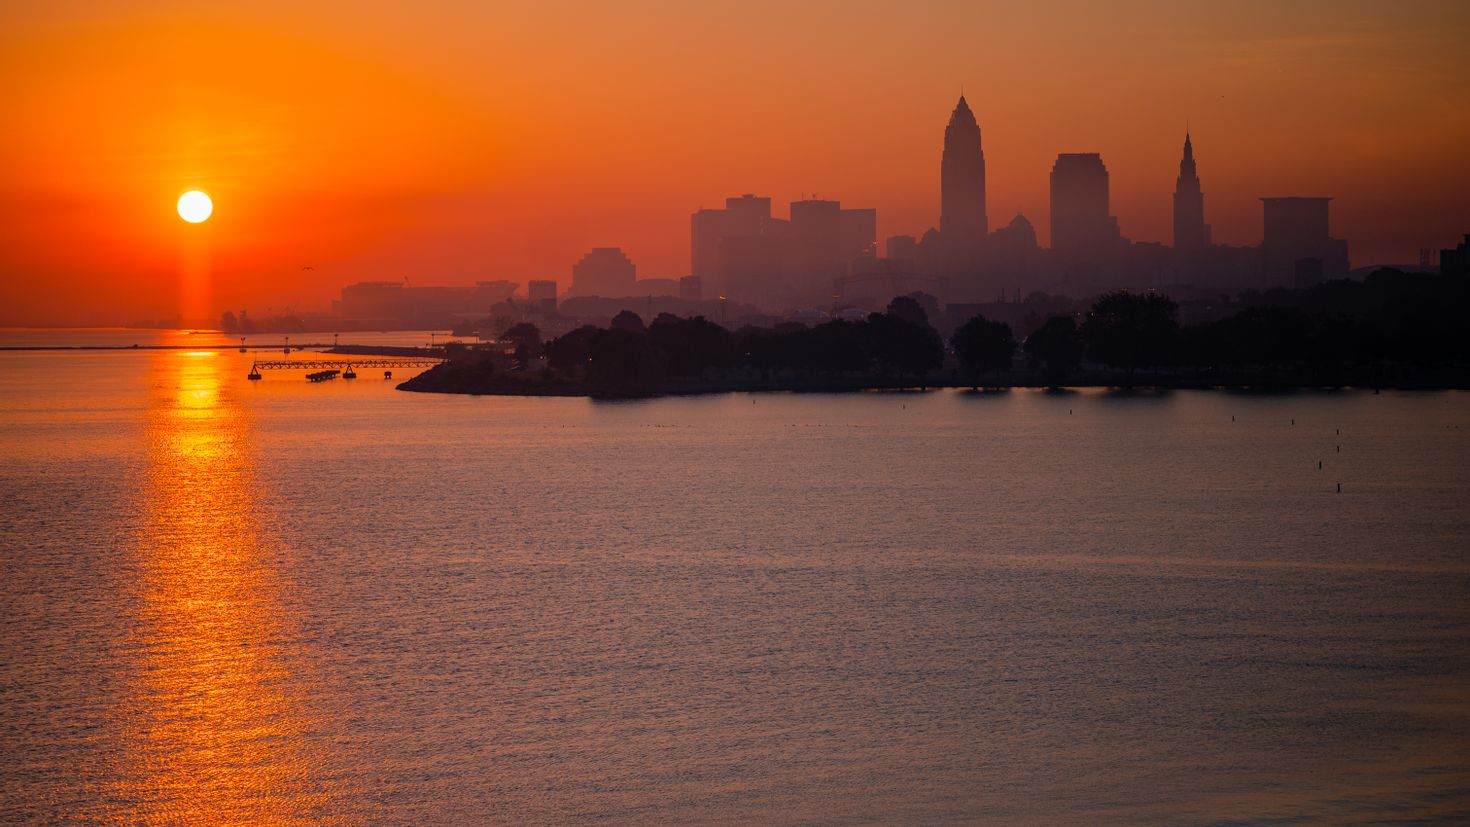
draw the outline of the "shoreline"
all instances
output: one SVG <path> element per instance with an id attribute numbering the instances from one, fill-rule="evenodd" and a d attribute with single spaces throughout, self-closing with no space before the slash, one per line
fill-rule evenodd
<path id="1" fill-rule="evenodd" d="M 603 392 L 576 381 L 496 378 L 488 381 L 456 381 L 434 375 L 434 368 L 398 384 L 397 391 L 479 396 L 578 397 L 609 399 L 637 399 L 741 393 L 813 393 L 842 394 L 872 392 L 921 392 L 931 390 L 956 389 L 979 394 L 1017 389 L 1063 392 L 1088 389 L 1131 391 L 1186 390 L 1252 392 L 1361 391 L 1470 391 L 1470 377 L 1455 370 L 1452 375 L 1377 377 L 1353 376 L 1337 381 L 1288 381 L 1286 377 L 1268 377 L 1138 374 L 1128 383 L 1123 375 L 1107 372 L 1083 373 L 1053 385 L 1031 374 L 995 379 L 976 385 L 949 376 L 922 383 L 907 380 L 864 377 L 769 380 L 746 379 L 697 382 L 670 382 L 648 391 Z"/>

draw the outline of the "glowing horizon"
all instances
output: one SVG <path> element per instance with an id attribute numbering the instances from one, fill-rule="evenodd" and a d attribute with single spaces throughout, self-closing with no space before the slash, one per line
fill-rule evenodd
<path id="1" fill-rule="evenodd" d="M 1469 109 L 1462 100 L 1470 73 L 1456 46 L 1470 28 L 1470 6 L 1423 3 L 1388 9 L 1369 3 L 1176 5 L 1140 1 L 1113 13 L 1077 3 L 1037 9 L 889 3 L 705 6 L 650 2 L 619 10 L 560 3 L 515 6 L 492 14 L 472 4 L 442 1 L 405 16 L 336 3 L 301 9 L 276 1 L 239 11 L 156 2 L 128 9 L 82 0 L 62 11 L 31 7 L 9 15 L 0 63 L 19 88 L 0 105 L 12 126 L 0 141 L 9 186 L 0 204 L 0 324 L 114 322 L 171 316 L 178 308 L 179 219 L 156 208 L 201 181 L 230 211 L 209 217 L 213 308 L 321 307 L 344 283 L 382 278 L 451 285 L 496 278 L 568 280 L 571 264 L 593 246 L 622 246 L 645 277 L 679 277 L 689 270 L 689 213 L 747 191 L 771 196 L 777 207 L 811 193 L 878 210 L 879 236 L 922 233 L 939 222 L 938 162 L 944 126 L 962 85 L 983 131 L 992 227 L 1024 212 L 1047 242 L 1047 175 L 1057 152 L 1101 152 L 1111 174 L 1113 207 L 1125 235 L 1137 241 L 1170 241 L 1170 200 L 1186 123 L 1193 134 L 1208 221 L 1221 244 L 1256 244 L 1260 237 L 1260 196 L 1333 195 L 1333 232 L 1351 243 L 1353 264 L 1415 263 L 1418 249 L 1446 246 L 1470 230 Z"/>

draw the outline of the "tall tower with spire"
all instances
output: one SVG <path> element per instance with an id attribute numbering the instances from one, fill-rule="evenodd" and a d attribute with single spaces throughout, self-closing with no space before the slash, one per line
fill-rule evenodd
<path id="1" fill-rule="evenodd" d="M 945 252 L 946 268 L 952 270 L 973 268 L 977 264 L 979 253 L 988 231 L 985 197 L 985 169 L 980 127 L 962 94 L 946 126 L 941 169 L 941 197 L 940 236 Z"/>
<path id="2" fill-rule="evenodd" d="M 1185 251 L 1199 250 L 1210 245 L 1210 227 L 1204 221 L 1203 195 L 1197 173 L 1190 136 L 1187 132 L 1173 199 L 1174 231 L 1174 246 L 1176 250 Z"/>

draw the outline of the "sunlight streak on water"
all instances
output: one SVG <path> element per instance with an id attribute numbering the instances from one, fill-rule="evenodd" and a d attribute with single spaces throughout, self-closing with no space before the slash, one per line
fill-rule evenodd
<path id="1" fill-rule="evenodd" d="M 119 706 L 114 819 L 120 823 L 284 823 L 322 820 L 325 807 L 344 790 L 328 790 L 327 749 L 314 735 L 306 689 L 277 651 L 293 635 L 278 603 L 280 587 L 259 532 L 249 414 L 226 390 L 221 360 L 184 353 L 159 355 L 147 420 L 148 469 L 142 483 L 145 515 L 136 540 L 138 607 L 131 644 L 139 654 L 137 687 Z"/>

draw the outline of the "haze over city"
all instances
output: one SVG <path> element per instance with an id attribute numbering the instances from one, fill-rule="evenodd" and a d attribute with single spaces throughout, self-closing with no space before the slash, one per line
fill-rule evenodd
<path id="1" fill-rule="evenodd" d="M 55 0 L 7 5 L 0 28 L 0 825 L 1165 825 L 1470 824 L 1470 29 L 1470 0 L 954 0 L 539 0 Z"/>
<path id="2" fill-rule="evenodd" d="M 1350 243 L 1353 266 L 1418 263 L 1421 250 L 1454 246 L 1470 222 L 1463 193 L 1470 190 L 1470 113 L 1462 101 L 1470 76 L 1461 48 L 1470 10 L 1457 3 L 1119 4 L 802 3 L 636 4 L 632 6 L 428 4 L 409 19 L 386 8 L 341 4 L 190 5 L 72 2 L 10 10 L 0 40 L 0 67 L 13 89 L 1 103 L 0 165 L 7 181 L 0 207 L 0 324 L 112 323 L 174 315 L 190 231 L 205 238 L 214 307 L 324 309 L 345 283 L 375 279 L 465 285 L 481 280 L 555 279 L 567 289 L 572 265 L 592 247 L 619 246 L 637 265 L 640 278 L 678 278 L 690 272 L 689 215 L 745 192 L 769 196 L 779 205 L 813 196 L 878 210 L 877 237 L 921 234 L 939 224 L 941 131 L 962 90 L 983 132 L 990 228 L 1026 214 L 1043 245 L 1050 244 L 1048 175 L 1059 152 L 1100 152 L 1111 176 L 1112 211 L 1127 239 L 1169 243 L 1181 139 L 1192 132 L 1215 243 L 1259 245 L 1262 196 L 1332 196 L 1332 234 Z M 207 225 L 179 226 L 173 199 L 193 187 L 209 191 L 216 208 Z"/>

